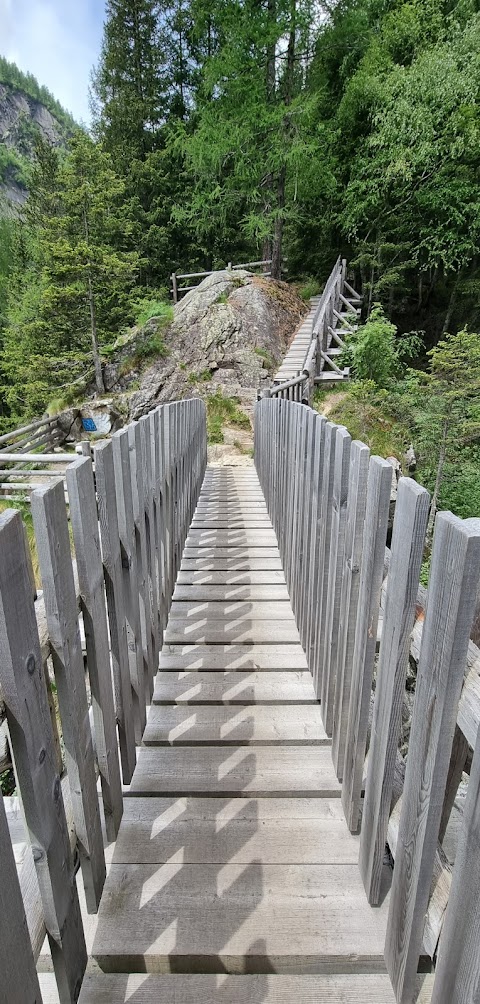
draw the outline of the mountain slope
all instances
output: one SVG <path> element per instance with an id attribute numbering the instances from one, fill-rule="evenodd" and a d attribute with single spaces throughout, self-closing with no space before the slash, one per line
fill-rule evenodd
<path id="1" fill-rule="evenodd" d="M 17 66 L 0 57 L 0 194 L 11 203 L 20 204 L 25 200 L 28 187 L 29 166 L 32 159 L 36 140 L 40 136 L 55 146 L 62 146 L 75 127 L 75 122 L 50 93 L 46 88 L 40 86 L 32 74 L 23 74 Z"/>

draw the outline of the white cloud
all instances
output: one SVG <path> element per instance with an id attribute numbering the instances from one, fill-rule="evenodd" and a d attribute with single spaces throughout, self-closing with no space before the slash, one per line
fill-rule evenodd
<path id="1" fill-rule="evenodd" d="M 89 121 L 88 90 L 92 66 L 96 63 L 100 49 L 104 8 L 104 0 L 16 0 L 14 7 L 12 0 L 0 0 L 0 53 L 16 63 L 25 72 L 32 72 L 78 120 Z"/>

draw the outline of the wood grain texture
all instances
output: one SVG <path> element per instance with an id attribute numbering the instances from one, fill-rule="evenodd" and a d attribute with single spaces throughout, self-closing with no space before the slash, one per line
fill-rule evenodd
<path id="1" fill-rule="evenodd" d="M 79 840 L 80 857 L 89 911 L 95 912 L 99 904 L 105 878 L 105 863 L 99 804 L 96 787 L 94 754 L 89 721 L 82 648 L 78 619 L 76 594 L 71 556 L 67 515 L 62 484 L 58 482 L 52 486 L 39 489 L 32 493 L 31 504 L 52 654 L 65 750 L 65 760 L 70 783 L 75 824 Z"/>
<path id="2" fill-rule="evenodd" d="M 162 865 L 111 865 L 92 954 L 105 971 L 139 969 L 148 972 L 170 972 L 176 969 L 210 972 L 221 971 L 240 973 L 247 971 L 306 972 L 350 967 L 359 972 L 383 971 L 384 907 L 373 911 L 367 906 L 357 867 L 348 865 L 338 867 L 326 865 L 291 866 L 255 864 L 249 865 L 186 865 L 179 862 Z"/>
<path id="3" fill-rule="evenodd" d="M 208 599 L 202 600 L 173 600 L 170 611 L 170 622 L 175 619 L 186 621 L 220 620 L 227 625 L 232 621 L 237 622 L 238 620 L 251 621 L 265 620 L 272 621 L 289 621 L 294 622 L 293 612 L 287 595 L 287 599 L 267 601 L 254 601 L 238 599 L 215 599 L 210 603 Z"/>
<path id="4" fill-rule="evenodd" d="M 78 990 L 85 969 L 87 958 L 60 779 L 57 773 L 57 761 L 31 587 L 31 578 L 21 517 L 19 511 L 7 510 L 0 518 L 0 547 L 2 558 L 0 565 L 0 680 L 19 787 L 35 864 L 38 883 L 54 966 L 60 988 L 62 1004 L 72 999 Z"/>
<path id="5" fill-rule="evenodd" d="M 451 889 L 439 947 L 432 1004 L 475 1004 L 480 990 L 480 767 L 480 744 L 477 740 L 467 791 L 462 828 L 454 866 Z"/>
<path id="6" fill-rule="evenodd" d="M 411 636 L 428 519 L 430 498 L 428 492 L 411 479 L 401 478 L 399 482 L 392 539 L 388 587 L 384 611 L 371 734 L 369 763 L 363 808 L 359 864 L 369 902 L 375 906 L 379 901 L 388 823 L 392 798 L 396 758 L 400 737 L 402 708 L 404 697 Z"/>
<path id="7" fill-rule="evenodd" d="M 355 440 L 351 445 L 346 520 L 344 559 L 339 612 L 339 646 L 335 690 L 333 721 L 332 754 L 337 776 L 341 780 L 343 776 L 345 748 L 350 699 L 351 682 L 360 580 L 360 570 L 366 503 L 368 471 L 370 450 L 363 444 Z"/>
<path id="8" fill-rule="evenodd" d="M 448 513 L 440 513 L 436 520 L 429 588 L 429 596 L 418 673 L 396 858 L 391 895 L 385 954 L 387 966 L 399 1002 L 407 1002 L 412 993 L 417 965 L 422 946 L 423 927 L 430 889 L 453 738 L 480 573 L 480 521 L 462 521 Z"/>
<path id="9" fill-rule="evenodd" d="M 301 1004 L 396 1004 L 388 976 L 383 974 L 290 976 L 263 974 L 241 976 L 178 974 L 152 975 L 88 974 L 85 978 L 79 1004 L 125 1004 L 126 1000 L 134 1004 L 292 1004 L 293 1000 Z M 415 1004 L 429 1004 L 432 984 L 432 976 L 418 976 Z M 48 996 L 50 978 L 46 974 L 40 976 L 44 1004 L 57 1004 L 56 998 Z"/>
<path id="10" fill-rule="evenodd" d="M 200 753 L 195 747 L 144 747 L 139 750 L 137 765 L 129 790 L 129 795 L 197 794 L 225 797 L 249 792 L 257 797 L 287 797 L 291 794 L 312 798 L 340 796 L 340 787 L 335 776 L 328 747 L 289 746 L 257 747 L 234 746 L 227 749 L 205 745 Z"/>
<path id="11" fill-rule="evenodd" d="M 236 601 L 290 601 L 286 585 L 281 583 L 242 583 L 226 582 L 186 584 L 178 580 L 173 597 L 174 602 L 178 601 L 191 602 L 200 602 L 217 601 L 222 603 Z"/>
<path id="12" fill-rule="evenodd" d="M 358 828 L 363 767 L 364 763 L 370 699 L 376 644 L 379 608 L 392 479 L 392 469 L 388 462 L 378 457 L 370 457 L 366 509 L 362 547 L 362 559 L 354 649 L 349 713 L 345 749 L 342 800 L 348 825 L 353 832 Z"/>
<path id="13" fill-rule="evenodd" d="M 78 577 L 86 642 L 87 657 L 93 712 L 96 757 L 100 775 L 107 836 L 111 841 L 116 839 L 122 814 L 122 794 L 117 744 L 116 723 L 113 693 L 105 596 L 95 489 L 91 458 L 84 457 L 67 468 L 67 484 L 69 496 L 70 514 L 76 552 Z"/>
<path id="14" fill-rule="evenodd" d="M 320 707 L 316 705 L 288 706 L 260 706 L 234 707 L 226 705 L 204 705 L 193 710 L 188 706 L 169 706 L 151 705 L 143 738 L 144 745 L 195 745 L 200 744 L 229 745 L 243 744 L 248 745 L 284 744 L 293 745 L 331 745 L 323 726 Z"/>
<path id="15" fill-rule="evenodd" d="M 2 798 L 0 798 L 0 858 L 1 862 L 0 877 L 0 966 L 2 975 L 0 999 L 4 1004 L 22 1004 L 26 1001 L 33 1004 L 40 1004 L 40 991 L 20 887 Z"/>
<path id="16" fill-rule="evenodd" d="M 227 671 L 222 673 L 217 671 L 205 672 L 196 672 L 166 672 L 157 674 L 153 699 L 154 703 L 163 704 L 185 703 L 196 704 L 215 703 L 238 704 L 278 703 L 317 703 L 309 671 L 259 672 Z"/>
<path id="17" fill-rule="evenodd" d="M 125 799 L 125 811 L 114 857 L 115 864 L 163 863 L 180 860 L 184 863 L 250 864 L 254 862 L 292 864 L 357 864 L 358 838 L 348 833 L 339 799 L 263 798 L 204 798 L 194 797 L 166 798 L 137 796 Z"/>
<path id="18" fill-rule="evenodd" d="M 296 670 L 307 670 L 306 658 L 301 646 L 293 644 L 287 645 L 264 644 L 260 645 L 171 645 L 165 644 L 160 657 L 160 671 L 231 670 L 261 670 L 265 671 Z"/>
<path id="19" fill-rule="evenodd" d="M 245 618 L 241 616 L 227 620 L 202 618 L 197 621 L 178 618 L 170 618 L 165 634 L 165 642 L 169 644 L 223 644 L 227 642 L 247 644 L 260 644 L 272 642 L 272 634 L 279 643 L 288 644 L 298 644 L 299 640 L 298 631 L 293 617 L 289 617 L 288 621 L 276 620 L 273 630 L 270 621 Z"/>

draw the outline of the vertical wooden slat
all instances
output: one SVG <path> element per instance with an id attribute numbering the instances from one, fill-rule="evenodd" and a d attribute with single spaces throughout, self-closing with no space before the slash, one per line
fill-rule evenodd
<path id="1" fill-rule="evenodd" d="M 436 520 L 426 614 L 418 667 L 416 693 L 410 737 L 386 937 L 385 960 L 399 1004 L 406 1004 L 411 1000 L 422 942 L 424 920 L 428 901 L 453 738 L 480 575 L 480 520 L 462 521 L 450 513 L 440 513 Z"/>
<path id="2" fill-rule="evenodd" d="M 370 457 L 366 509 L 362 548 L 362 562 L 352 673 L 350 701 L 347 730 L 342 795 L 342 802 L 348 826 L 352 832 L 358 829 L 363 767 L 364 763 L 371 689 L 375 652 L 381 589 L 392 479 L 392 468 L 388 462 L 378 457 Z"/>
<path id="3" fill-rule="evenodd" d="M 99 806 L 96 787 L 94 754 L 90 729 L 82 649 L 78 620 L 76 596 L 63 484 L 58 482 L 53 485 L 37 489 L 31 495 L 31 506 L 45 602 L 45 608 L 57 689 L 65 750 L 65 756 L 88 909 L 94 913 L 98 908 L 106 874 Z"/>
<path id="4" fill-rule="evenodd" d="M 101 783 L 107 836 L 112 841 L 116 839 L 123 811 L 122 791 L 118 755 L 116 726 L 104 588 L 103 566 L 101 557 L 96 498 L 91 459 L 83 458 L 67 467 L 67 483 L 74 540 L 86 642 L 87 660 L 94 720 L 95 748 Z"/>
<path id="5" fill-rule="evenodd" d="M 328 421 L 325 428 L 324 473 L 322 488 L 319 526 L 318 577 L 319 577 L 313 641 L 313 675 L 315 690 L 318 698 L 321 698 L 323 667 L 322 661 L 323 655 L 323 648 L 322 641 L 324 637 L 328 594 L 329 573 L 331 554 L 330 550 L 331 538 L 333 487 L 335 467 L 336 432 L 337 426 Z"/>
<path id="6" fill-rule="evenodd" d="M 479 1000 L 480 982 L 480 737 L 476 743 L 465 802 L 462 826 L 457 849 L 447 910 L 440 939 L 432 999 L 432 1004 L 475 1004 Z"/>
<path id="7" fill-rule="evenodd" d="M 338 779 L 342 781 L 343 773 L 346 737 L 350 699 L 351 680 L 360 582 L 360 572 L 364 524 L 366 508 L 367 484 L 370 452 L 368 447 L 355 440 L 351 445 L 345 537 L 345 547 L 339 616 L 339 651 L 335 691 L 332 745 L 332 756 Z"/>
<path id="8" fill-rule="evenodd" d="M 22 896 L 2 797 L 0 797 L 0 971 L 1 975 L 0 1000 L 4 1004 L 41 1004 L 42 1000 L 33 955 Z"/>
<path id="9" fill-rule="evenodd" d="M 469 744 L 459 726 L 457 724 L 455 731 L 451 754 L 447 780 L 439 834 L 439 840 L 442 844 L 449 821 L 451 813 L 453 807 L 470 749 Z"/>
<path id="10" fill-rule="evenodd" d="M 152 638 L 152 680 L 158 670 L 159 645 L 159 608 L 157 590 L 156 543 L 156 529 L 154 509 L 154 476 L 152 462 L 152 433 L 151 414 L 140 419 L 140 441 L 141 439 L 145 513 L 144 517 L 145 527 L 145 540 L 147 560 L 147 600 Z"/>
<path id="11" fill-rule="evenodd" d="M 411 637 L 415 616 L 415 608 L 422 562 L 430 499 L 428 492 L 411 479 L 403 478 L 399 481 L 392 539 L 391 554 L 377 676 L 367 779 L 363 809 L 360 845 L 359 865 L 369 902 L 374 906 L 379 903 L 382 870 L 393 789 L 395 765 L 401 726 L 401 718 Z"/>
<path id="12" fill-rule="evenodd" d="M 165 475 L 162 442 L 163 430 L 162 409 L 158 408 L 154 413 L 155 457 L 155 480 L 156 486 L 155 491 L 156 503 L 157 537 L 159 570 L 158 574 L 159 580 L 160 623 L 162 633 L 166 625 L 168 612 L 167 597 L 166 552 L 166 532 L 165 481 Z"/>
<path id="13" fill-rule="evenodd" d="M 144 686 L 146 699 L 150 699 L 153 692 L 153 667 L 152 634 L 148 596 L 148 562 L 146 540 L 144 485 L 142 459 L 142 449 L 139 422 L 132 422 L 127 427 L 129 442 L 130 468 L 131 477 L 137 576 L 137 584 L 144 669 Z"/>
<path id="14" fill-rule="evenodd" d="M 127 785 L 132 777 L 136 761 L 134 723 L 127 640 L 127 630 L 124 598 L 122 560 L 118 522 L 113 455 L 113 447 L 111 442 L 105 442 L 94 449 L 96 483 L 104 575 L 109 623 L 111 653 L 115 694 L 115 701 L 123 781 Z"/>
<path id="15" fill-rule="evenodd" d="M 131 481 L 128 430 L 122 430 L 112 436 L 118 523 L 122 555 L 123 589 L 125 608 L 130 677 L 131 682 L 135 736 L 137 744 L 141 743 L 146 722 L 145 679 L 142 641 L 141 637 L 136 546 Z"/>
<path id="16" fill-rule="evenodd" d="M 56 766 L 56 757 L 28 566 L 29 558 L 25 551 L 23 526 L 19 512 L 11 510 L 0 515 L 0 679 L 23 808 L 32 849 L 61 1004 L 69 1004 L 77 1000 L 87 958 L 61 786 Z"/>
<path id="17" fill-rule="evenodd" d="M 315 621 L 320 583 L 319 564 L 321 537 L 320 523 L 322 516 L 322 489 L 325 473 L 325 439 L 326 419 L 320 415 L 316 415 L 315 419 L 317 431 L 314 460 L 313 485 L 312 530 L 311 542 L 312 556 L 312 571 L 310 579 L 307 616 L 307 630 L 305 642 L 305 649 L 308 665 L 312 674 L 314 662 L 313 652 Z"/>
<path id="18" fill-rule="evenodd" d="M 349 475 L 351 437 L 345 428 L 337 427 L 335 434 L 335 455 L 333 481 L 329 569 L 323 629 L 323 636 L 320 640 L 322 645 L 322 676 L 321 699 L 323 723 L 328 736 L 332 736 L 334 709 L 334 701 L 339 641 L 339 616 L 342 582 Z"/>

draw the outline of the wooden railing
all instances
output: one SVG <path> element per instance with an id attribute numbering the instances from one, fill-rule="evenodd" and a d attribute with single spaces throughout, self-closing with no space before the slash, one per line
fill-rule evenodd
<path id="1" fill-rule="evenodd" d="M 64 477 L 64 471 L 55 468 L 64 468 L 65 464 L 71 463 L 74 458 L 72 454 L 53 452 L 65 441 L 66 435 L 61 429 L 58 420 L 60 415 L 38 420 L 0 436 L 0 498 L 12 501 L 22 498 L 29 502 L 29 494 L 38 484 L 35 479 L 49 477 Z"/>
<path id="2" fill-rule="evenodd" d="M 68 509 L 61 480 L 33 492 L 31 502 L 43 595 L 37 602 L 30 556 L 20 512 L 11 508 L 0 515 L 0 708 L 11 751 L 30 850 L 17 877 L 4 807 L 0 798 L 0 962 L 2 999 L 12 1004 L 41 1000 L 34 963 L 47 933 L 62 1004 L 77 1001 L 87 959 L 74 871 L 80 862 L 89 912 L 97 911 L 105 879 L 105 863 L 102 816 L 109 841 L 116 838 L 123 809 L 122 782 L 129 784 L 136 762 L 136 745 L 141 739 L 182 550 L 206 467 L 206 424 L 204 403 L 195 400 L 163 405 L 94 449 L 94 465 L 89 457 L 79 458 L 67 468 Z M 82 648 L 81 623 L 85 639 L 86 672 Z M 102 811 L 97 792 L 97 776 L 101 787 Z"/>
<path id="3" fill-rule="evenodd" d="M 341 336 L 346 330 L 341 323 L 349 303 L 344 293 L 348 292 L 358 304 L 361 300 L 353 288 L 347 283 L 346 276 L 347 263 L 339 257 L 326 283 L 313 317 L 310 349 L 307 354 L 302 372 L 288 381 L 272 385 L 262 396 L 279 398 L 311 405 L 315 383 L 323 372 L 325 378 L 333 374 L 343 378 L 349 372 L 340 368 L 333 359 L 332 346 L 337 350 L 346 346 Z"/>
<path id="4" fill-rule="evenodd" d="M 347 823 L 352 831 L 360 830 L 360 868 L 369 902 L 377 905 L 385 891 L 384 853 L 387 845 L 394 860 L 385 951 L 386 963 L 398 1003 L 412 1004 L 418 961 L 423 954 L 438 959 L 432 1001 L 436 1004 L 475 1004 L 480 982 L 480 654 L 469 639 L 480 579 L 480 520 L 462 520 L 449 513 L 437 514 L 427 595 L 419 587 L 430 501 L 427 491 L 408 477 L 400 479 L 390 549 L 386 550 L 393 468 L 340 428 L 304 405 L 284 400 L 266 399 L 257 402 L 255 421 L 255 463 L 278 539 L 289 591 L 332 748 Z M 474 751 L 461 833 L 452 875 L 441 844 L 470 745 Z M 398 750 L 409 652 L 415 647 L 419 663 L 406 769 Z M 365 761 L 371 702 L 374 709 L 369 750 Z M 374 677 L 379 621 L 381 626 L 378 660 Z"/>
<path id="5" fill-rule="evenodd" d="M 186 273 L 182 274 L 175 272 L 171 274 L 171 291 L 174 304 L 178 302 L 180 295 L 190 291 L 198 286 L 201 281 L 211 275 L 220 269 L 215 270 L 203 271 L 195 273 Z M 233 265 L 230 261 L 227 266 L 227 270 L 237 270 L 242 269 L 251 270 L 261 268 L 263 275 L 267 277 L 271 275 L 270 269 L 273 259 L 269 259 Z M 192 285 L 182 286 L 178 285 L 179 280 L 194 280 L 199 280 Z"/>

